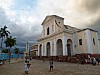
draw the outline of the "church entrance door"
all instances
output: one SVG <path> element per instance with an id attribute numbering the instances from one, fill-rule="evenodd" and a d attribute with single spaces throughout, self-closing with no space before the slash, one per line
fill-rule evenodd
<path id="1" fill-rule="evenodd" d="M 42 50 L 42 45 L 40 43 L 39 52 L 39 56 L 42 56 L 41 52 Z"/>
<path id="2" fill-rule="evenodd" d="M 63 40 L 59 39 L 57 41 L 57 56 L 63 56 L 63 48 L 62 41 Z"/>
<path id="3" fill-rule="evenodd" d="M 50 54 L 50 42 L 48 42 L 47 45 L 47 55 L 49 58 Z"/>
<path id="4" fill-rule="evenodd" d="M 69 39 L 67 41 L 67 50 L 68 56 L 71 56 L 72 54 L 72 41 L 73 40 Z"/>

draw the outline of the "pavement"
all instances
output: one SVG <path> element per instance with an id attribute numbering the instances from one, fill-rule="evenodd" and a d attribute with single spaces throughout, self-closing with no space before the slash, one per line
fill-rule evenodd
<path id="1" fill-rule="evenodd" d="M 49 61 L 47 61 L 43 62 L 42 60 L 38 60 L 32 59 L 34 60 L 30 61 L 31 65 L 29 70 L 29 74 L 28 75 L 100 75 L 100 65 L 92 66 L 94 65 L 88 64 L 83 65 L 74 63 L 62 62 L 54 62 L 54 68 L 52 72 L 49 71 Z M 13 60 L 13 63 L 8 64 L 10 63 L 8 63 L 3 65 L 3 67 L 0 67 L 0 75 L 27 75 L 27 74 L 24 73 L 24 61 L 22 60 L 14 62 L 16 60 Z"/>

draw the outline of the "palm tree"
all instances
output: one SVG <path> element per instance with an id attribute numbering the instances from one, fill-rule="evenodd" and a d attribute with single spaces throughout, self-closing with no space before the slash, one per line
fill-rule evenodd
<path id="1" fill-rule="evenodd" d="M 14 47 L 16 48 L 14 50 L 16 55 L 17 53 L 19 58 L 19 48 Z"/>
<path id="2" fill-rule="evenodd" d="M 13 45 L 14 47 L 16 44 L 16 38 L 12 38 L 12 36 L 8 37 L 7 38 L 5 41 L 6 47 L 7 47 L 11 48 L 9 50 L 9 62 L 10 60 L 11 51 L 10 51 Z"/>
<path id="3" fill-rule="evenodd" d="M 6 36 L 6 39 L 10 33 L 7 29 L 6 31 L 7 27 L 8 26 L 4 26 L 4 28 L 2 28 L 1 27 L 0 32 L 1 43 L 1 47 L 3 50 L 2 45 L 3 40 Z"/>

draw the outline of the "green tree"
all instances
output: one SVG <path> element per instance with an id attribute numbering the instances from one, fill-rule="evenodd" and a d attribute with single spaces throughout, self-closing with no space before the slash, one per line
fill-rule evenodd
<path id="1" fill-rule="evenodd" d="M 7 26 L 4 26 L 4 28 L 2 28 L 1 27 L 0 32 L 1 44 L 2 45 L 0 46 L 3 50 L 2 46 L 3 40 L 6 36 L 6 39 L 10 33 L 7 29 Z"/>
<path id="2" fill-rule="evenodd" d="M 1 53 L 8 53 L 9 49 L 5 49 L 1 51 L 3 52 Z"/>
<path id="3" fill-rule="evenodd" d="M 16 45 L 16 38 L 12 38 L 12 36 L 8 37 L 7 38 L 5 41 L 6 47 L 7 47 L 11 48 L 9 50 L 9 60 L 10 62 L 11 51 L 10 51 L 12 47 Z"/>
<path id="4" fill-rule="evenodd" d="M 19 48 L 14 47 L 16 48 L 14 50 L 16 55 L 17 54 L 19 53 Z"/>
<path id="5" fill-rule="evenodd" d="M 19 48 L 14 47 L 16 48 L 14 50 L 16 55 L 17 53 L 19 58 Z"/>

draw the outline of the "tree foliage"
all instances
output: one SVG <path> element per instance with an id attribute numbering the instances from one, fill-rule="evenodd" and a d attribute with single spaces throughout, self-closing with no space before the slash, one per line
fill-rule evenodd
<path id="1" fill-rule="evenodd" d="M 11 49 L 11 47 L 16 45 L 16 38 L 12 38 L 12 36 L 8 37 L 7 38 L 5 41 L 6 47 L 10 47 Z"/>
<path id="2" fill-rule="evenodd" d="M 14 47 L 16 48 L 14 50 L 16 55 L 17 54 L 19 53 L 19 48 Z"/>
<path id="3" fill-rule="evenodd" d="M 5 41 L 6 47 L 7 47 L 11 48 L 9 50 L 9 63 L 10 61 L 11 55 L 11 51 L 10 51 L 13 45 L 14 47 L 16 44 L 16 38 L 12 38 L 12 36 L 8 37 L 7 38 Z"/>
<path id="4" fill-rule="evenodd" d="M 6 49 L 2 50 L 2 53 L 8 53 L 9 51 L 9 49 Z"/>
<path id="5" fill-rule="evenodd" d="M 7 38 L 10 33 L 7 29 L 7 28 L 6 24 L 3 29 L 2 27 L 0 30 L 0 32 L 1 44 L 1 49 L 2 47 L 2 43 L 4 38 L 6 37 Z"/>

